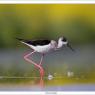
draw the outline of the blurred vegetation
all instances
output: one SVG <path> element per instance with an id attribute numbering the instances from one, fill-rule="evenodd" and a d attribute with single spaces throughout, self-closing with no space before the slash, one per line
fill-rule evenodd
<path id="1" fill-rule="evenodd" d="M 81 4 L 73 5 L 66 4 L 62 5 L 63 4 L 59 5 L 54 4 L 48 5 L 39 5 L 35 4 L 27 5 L 20 5 L 13 4 L 15 5 L 0 5 L 0 48 L 11 48 L 17 46 L 17 40 L 14 38 L 17 37 L 28 39 L 37 39 L 41 38 L 41 39 L 45 38 L 50 39 L 58 39 L 58 37 L 62 36 L 66 36 L 72 43 L 77 44 L 82 44 L 95 43 L 95 5 L 79 5 Z"/>

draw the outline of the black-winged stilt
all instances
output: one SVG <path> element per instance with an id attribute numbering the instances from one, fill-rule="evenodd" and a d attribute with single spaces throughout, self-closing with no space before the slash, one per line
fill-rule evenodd
<path id="1" fill-rule="evenodd" d="M 61 48 L 65 45 L 67 46 L 72 50 L 73 50 L 68 41 L 65 37 L 61 37 L 57 40 L 59 41 L 57 42 L 54 40 L 33 40 L 31 41 L 18 38 L 15 39 L 17 39 L 22 43 L 28 46 L 34 50 L 30 53 L 24 56 L 24 59 L 29 62 L 33 64 L 39 69 L 41 78 L 43 78 L 44 74 L 44 70 L 41 65 L 42 65 L 43 58 L 45 54 L 51 51 L 55 51 L 60 49 Z M 41 59 L 39 64 L 36 63 L 28 58 L 29 56 L 35 53 L 36 52 L 43 54 L 42 55 Z"/>

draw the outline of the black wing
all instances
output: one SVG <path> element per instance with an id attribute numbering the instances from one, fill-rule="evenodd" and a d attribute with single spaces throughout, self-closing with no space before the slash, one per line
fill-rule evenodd
<path id="1" fill-rule="evenodd" d="M 41 45 L 39 46 L 47 45 L 52 41 L 48 40 L 35 40 L 31 41 L 18 38 L 15 39 L 19 39 L 17 40 L 24 42 L 30 45 L 36 46 Z"/>

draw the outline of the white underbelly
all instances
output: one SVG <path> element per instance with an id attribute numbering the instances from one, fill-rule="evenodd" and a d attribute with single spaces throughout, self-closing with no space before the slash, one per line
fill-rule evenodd
<path id="1" fill-rule="evenodd" d="M 44 45 L 46 46 L 38 46 L 34 48 L 35 50 L 36 51 L 42 53 L 46 53 L 51 51 L 52 50 L 54 49 L 49 45 Z"/>

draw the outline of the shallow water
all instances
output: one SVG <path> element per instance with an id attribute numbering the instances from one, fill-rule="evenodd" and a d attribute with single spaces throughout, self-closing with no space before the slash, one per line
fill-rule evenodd
<path id="1" fill-rule="evenodd" d="M 47 90 L 72 91 L 94 91 L 95 89 L 95 50 L 95 46 L 91 46 L 91 45 L 89 46 L 85 46 L 75 47 L 76 52 L 73 52 L 67 48 L 65 48 L 62 50 L 54 52 L 55 53 L 48 54 L 45 56 L 44 61 L 42 65 L 45 71 L 44 82 L 44 88 L 38 86 L 40 78 L 39 77 L 39 71 L 31 64 L 26 64 L 29 62 L 27 62 L 23 59 L 23 55 L 25 55 L 27 50 L 27 54 L 29 52 L 31 51 L 26 49 L 26 50 L 18 50 L 20 49 L 12 50 L 4 50 L 0 51 L 0 86 L 1 84 L 0 90 L 6 90 L 11 91 L 9 90 L 20 91 L 24 91 L 25 90 L 30 91 L 34 91 L 34 90 L 38 91 L 43 90 Z M 40 59 L 40 56 L 41 55 L 37 54 L 32 58 L 35 60 L 37 60 L 38 63 Z M 51 74 L 52 78 L 50 77 L 48 78 Z"/>

